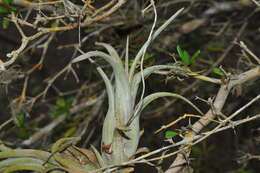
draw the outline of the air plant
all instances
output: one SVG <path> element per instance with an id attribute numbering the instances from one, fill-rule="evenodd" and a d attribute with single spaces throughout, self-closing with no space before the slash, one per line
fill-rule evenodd
<path id="1" fill-rule="evenodd" d="M 148 77 L 151 74 L 160 70 L 169 70 L 178 73 L 185 73 L 184 69 L 176 64 L 174 65 L 157 65 L 151 66 L 145 69 L 142 68 L 142 60 L 146 52 L 147 48 L 150 44 L 166 27 L 182 10 L 180 10 L 170 18 L 160 27 L 154 32 L 153 31 L 154 25 L 148 39 L 141 48 L 135 57 L 130 69 L 128 69 L 128 56 L 125 57 L 125 65 L 116 50 L 111 45 L 104 43 L 96 43 L 96 45 L 102 46 L 106 49 L 108 53 L 106 53 L 99 51 L 92 51 L 75 58 L 72 62 L 72 64 L 94 57 L 101 57 L 111 65 L 114 73 L 114 81 L 113 83 L 101 68 L 97 66 L 97 69 L 102 78 L 105 83 L 108 96 L 108 110 L 104 121 L 102 133 L 101 149 L 103 162 L 106 165 L 119 164 L 127 161 L 135 155 L 138 145 L 140 137 L 140 133 L 139 120 L 141 111 L 150 103 L 155 99 L 168 96 L 172 97 L 176 97 L 183 100 L 189 104 L 199 112 L 203 114 L 195 105 L 185 98 L 178 94 L 167 92 L 158 92 L 147 96 L 143 98 L 143 92 L 138 104 L 137 95 L 141 82 L 144 84 L 144 78 Z M 141 63 L 141 70 L 137 72 L 137 68 L 138 63 Z"/>
<path id="2" fill-rule="evenodd" d="M 135 154 L 137 150 L 140 137 L 140 130 L 139 123 L 141 111 L 151 102 L 158 98 L 165 97 L 175 97 L 183 100 L 189 104 L 199 112 L 202 113 L 195 105 L 185 98 L 178 94 L 167 92 L 158 92 L 144 97 L 144 79 L 153 73 L 162 70 L 168 70 L 177 73 L 185 73 L 184 69 L 176 64 L 172 65 L 155 65 L 143 69 L 142 62 L 148 46 L 176 17 L 182 10 L 182 8 L 170 18 L 154 32 L 155 21 L 151 32 L 148 39 L 136 55 L 129 70 L 128 57 L 127 55 L 124 63 L 114 48 L 108 44 L 104 43 L 96 43 L 96 45 L 104 47 L 108 53 L 100 51 L 90 51 L 72 60 L 68 67 L 84 60 L 92 60 L 91 57 L 100 57 L 110 64 L 113 70 L 114 80 L 110 80 L 101 67 L 97 67 L 97 70 L 101 76 L 105 84 L 108 97 L 108 110 L 103 125 L 101 145 L 101 154 L 92 146 L 92 151 L 75 147 L 71 145 L 74 140 L 79 140 L 79 138 L 64 138 L 57 141 L 53 146 L 50 153 L 39 150 L 13 150 L 0 145 L 0 159 L 5 159 L 0 162 L 0 170 L 5 168 L 5 173 L 11 172 L 15 170 L 22 170 L 22 166 L 27 169 L 42 172 L 47 169 L 58 172 L 66 171 L 71 173 L 76 172 L 86 172 L 111 165 L 118 165 L 131 159 Z M 137 99 L 138 92 L 141 82 L 143 85 L 143 91 L 140 99 Z M 137 65 L 141 62 L 141 70 L 137 71 Z M 83 157 L 85 159 L 78 159 Z"/>

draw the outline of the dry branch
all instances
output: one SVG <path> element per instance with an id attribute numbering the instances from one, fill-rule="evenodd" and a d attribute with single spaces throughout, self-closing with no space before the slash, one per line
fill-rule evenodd
<path id="1" fill-rule="evenodd" d="M 218 114 L 220 114 L 224 105 L 229 94 L 231 89 L 237 85 L 241 85 L 246 82 L 260 77 L 260 66 L 257 67 L 253 69 L 236 76 L 230 76 L 230 80 L 228 83 L 221 85 L 220 89 L 219 90 L 213 103 L 213 107 L 215 108 L 215 112 L 211 109 L 206 113 L 205 117 L 200 119 L 191 126 L 192 130 L 198 134 L 205 127 L 211 122 L 210 120 L 215 118 Z M 186 160 L 183 155 L 184 154 L 178 154 L 177 157 L 173 163 L 171 164 L 170 169 L 167 170 L 166 173 L 176 173 L 180 172 L 183 168 L 183 166 L 179 166 L 186 162 Z M 187 152 L 186 153 L 188 157 L 191 149 Z"/>

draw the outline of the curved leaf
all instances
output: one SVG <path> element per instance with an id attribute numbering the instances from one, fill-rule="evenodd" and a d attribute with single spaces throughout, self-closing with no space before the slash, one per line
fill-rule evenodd
<path id="1" fill-rule="evenodd" d="M 8 167 L 13 165 L 22 164 L 20 165 L 24 164 L 28 164 L 29 163 L 35 165 L 42 165 L 45 161 L 37 159 L 31 158 L 22 157 L 20 158 L 12 158 L 4 160 L 3 159 L 0 163 L 0 168 Z"/>
<path id="2" fill-rule="evenodd" d="M 127 131 L 126 134 L 130 139 L 131 140 L 125 140 L 124 148 L 125 154 L 128 158 L 130 158 L 136 153 L 139 142 L 140 136 L 140 130 L 139 119 L 140 118 L 135 118 L 129 126 L 130 130 L 131 129 L 128 133 Z M 139 117 L 139 115 L 137 116 Z"/>
<path id="3" fill-rule="evenodd" d="M 26 163 L 28 164 L 19 164 L 13 165 L 4 170 L 4 172 L 2 173 L 11 173 L 11 172 L 24 170 L 37 171 L 42 173 L 46 172 L 44 170 L 46 169 L 41 165 L 37 165 Z"/>
<path id="4" fill-rule="evenodd" d="M 121 61 L 120 57 L 115 49 L 110 45 L 106 43 L 97 42 L 94 44 L 105 47 L 109 53 L 110 55 L 111 56 L 115 58 L 118 63 L 123 65 L 122 60 Z"/>
<path id="5" fill-rule="evenodd" d="M 95 147 L 92 145 L 91 144 L 91 148 L 95 154 L 99 164 L 101 168 L 104 167 L 108 166 L 107 165 L 104 161 L 102 157 Z"/>
<path id="6" fill-rule="evenodd" d="M 25 149 L 15 149 L 17 150 L 12 150 L 1 152 L 0 153 L 0 159 L 6 158 L 19 157 L 31 157 L 39 159 L 46 161 L 51 155 L 50 153 L 43 151 L 39 150 Z M 52 158 L 50 161 L 54 161 Z"/>
<path id="7" fill-rule="evenodd" d="M 99 66 L 97 69 L 99 73 L 103 79 L 105 83 L 109 101 L 109 107 L 103 124 L 102 135 L 102 143 L 100 144 L 105 145 L 112 144 L 113 140 L 114 133 L 116 126 L 115 109 L 115 102 L 114 91 L 111 83 L 107 76 Z"/>
<path id="8" fill-rule="evenodd" d="M 127 75 L 122 64 L 118 63 L 114 58 L 107 54 L 99 51 L 91 51 L 78 57 L 74 59 L 73 59 L 71 63 L 75 63 L 78 62 L 97 56 L 104 58 L 112 67 L 115 74 L 115 85 L 116 89 L 115 93 L 116 107 L 115 109 L 118 110 L 118 114 L 123 114 L 123 116 L 125 120 L 123 121 L 127 121 L 133 107 L 132 103 L 132 99 L 130 87 Z M 121 96 L 123 95 L 124 97 Z"/>
<path id="9" fill-rule="evenodd" d="M 142 102 L 140 100 L 139 104 L 143 103 L 142 104 L 142 110 L 150 103 L 156 99 L 163 97 L 167 97 L 168 96 L 177 98 L 182 100 L 189 104 L 191 106 L 202 115 L 204 115 L 204 114 L 200 109 L 187 99 L 184 97 L 178 94 L 166 92 L 159 92 L 152 94 L 145 97 Z"/>
<path id="10" fill-rule="evenodd" d="M 145 79 L 147 77 L 153 73 L 157 72 L 157 71 L 165 69 L 169 69 L 175 71 L 182 71 L 184 70 L 180 67 L 176 65 L 157 65 L 149 67 L 145 69 L 144 68 L 143 75 Z M 131 88 L 133 96 L 134 101 L 139 87 L 139 85 L 141 81 L 141 76 L 142 76 L 141 72 L 137 72 L 139 73 L 135 74 L 133 79 L 131 83 Z"/>
<path id="11" fill-rule="evenodd" d="M 144 51 L 146 47 L 148 47 L 152 40 L 153 41 L 169 24 L 185 9 L 183 8 L 182 8 L 179 10 L 173 15 L 161 26 L 156 30 L 152 36 L 151 41 L 149 40 L 148 39 L 139 51 L 136 56 L 134 60 L 130 69 L 129 78 L 130 82 L 133 79 L 134 73 L 135 70 L 138 63 L 139 63 L 141 56 L 142 58 L 143 51 Z"/>
<path id="12" fill-rule="evenodd" d="M 65 137 L 67 138 L 62 138 L 57 141 L 52 145 L 51 150 L 52 153 L 56 153 L 61 151 L 65 149 L 67 147 L 72 143 L 76 141 L 78 141 L 82 138 L 78 137 Z"/>

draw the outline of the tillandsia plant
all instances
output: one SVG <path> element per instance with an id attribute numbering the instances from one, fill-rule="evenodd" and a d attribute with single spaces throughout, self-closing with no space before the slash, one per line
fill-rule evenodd
<path id="1" fill-rule="evenodd" d="M 135 57 L 130 69 L 128 64 L 129 60 L 126 52 L 125 64 L 122 60 L 114 48 L 108 44 L 104 43 L 96 43 L 96 44 L 104 47 L 108 53 L 106 53 L 99 51 L 92 51 L 75 58 L 72 62 L 72 64 L 94 57 L 101 57 L 111 65 L 114 73 L 114 81 L 113 83 L 100 67 L 96 67 L 105 83 L 108 95 L 108 110 L 103 124 L 101 148 L 103 162 L 106 166 L 111 165 L 117 165 L 127 161 L 135 155 L 138 145 L 140 137 L 140 129 L 139 125 L 140 113 L 147 105 L 157 98 L 169 96 L 172 97 L 176 97 L 183 100 L 189 104 L 201 114 L 203 114 L 195 105 L 185 98 L 178 94 L 167 92 L 158 92 L 147 96 L 143 98 L 143 93 L 138 102 L 137 97 L 137 93 L 142 81 L 144 86 L 144 78 L 148 77 L 151 74 L 160 70 L 169 70 L 178 73 L 185 73 L 185 69 L 176 64 L 174 65 L 157 65 L 151 66 L 145 69 L 142 69 L 142 61 L 147 48 L 150 44 L 166 27 L 179 13 L 176 13 L 154 32 L 152 30 L 149 37 Z M 137 71 L 137 65 L 141 62 L 141 70 Z"/>
<path id="2" fill-rule="evenodd" d="M 127 55 L 124 63 L 114 48 L 108 44 L 104 43 L 95 43 L 99 46 L 103 46 L 108 53 L 100 51 L 90 51 L 72 60 L 70 64 L 64 69 L 68 69 L 74 64 L 88 59 L 89 61 L 93 57 L 101 57 L 111 65 L 113 70 L 113 76 L 114 80 L 110 80 L 101 67 L 97 67 L 98 71 L 105 83 L 108 97 L 108 110 L 103 125 L 101 145 L 101 154 L 92 146 L 92 151 L 76 147 L 72 145 L 73 141 L 80 139 L 78 138 L 63 138 L 59 140 L 53 145 L 50 153 L 38 150 L 13 150 L 1 145 L 0 159 L 5 159 L 0 162 L 0 169 L 7 173 L 17 170 L 32 170 L 42 172 L 46 171 L 51 172 L 66 172 L 75 173 L 82 172 L 86 173 L 93 170 L 113 165 L 119 165 L 133 158 L 137 150 L 140 137 L 140 129 L 139 125 L 140 113 L 149 103 L 158 98 L 169 96 L 181 99 L 188 103 L 200 113 L 203 114 L 195 105 L 185 98 L 178 94 L 167 92 L 158 92 L 144 97 L 144 78 L 155 72 L 162 70 L 167 70 L 181 74 L 187 71 L 177 64 L 169 65 L 156 65 L 143 69 L 142 62 L 147 48 L 150 44 L 176 17 L 182 10 L 182 8 L 170 18 L 154 32 L 154 28 L 156 21 L 156 16 L 152 30 L 148 39 L 136 55 L 129 70 L 128 57 Z M 140 99 L 137 99 L 138 92 L 141 82 L 143 85 L 143 91 Z M 141 64 L 141 70 L 137 71 L 137 64 Z M 119 170 L 122 172 L 127 172 L 130 170 Z"/>

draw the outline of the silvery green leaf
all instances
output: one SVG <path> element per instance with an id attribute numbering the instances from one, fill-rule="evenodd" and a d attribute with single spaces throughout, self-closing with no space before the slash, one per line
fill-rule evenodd
<path id="1" fill-rule="evenodd" d="M 78 62 L 91 58 L 96 56 L 104 58 L 112 67 L 115 75 L 115 92 L 116 108 L 116 112 L 124 116 L 123 118 L 125 122 L 126 120 L 127 122 L 128 116 L 130 116 L 132 108 L 133 108 L 132 103 L 131 92 L 129 84 L 127 75 L 125 72 L 123 65 L 117 62 L 114 58 L 107 54 L 100 51 L 90 51 L 85 54 L 81 55 L 78 57 L 72 60 L 71 64 Z"/>
<path id="2" fill-rule="evenodd" d="M 147 40 L 137 54 L 132 65 L 130 69 L 129 77 L 130 81 L 132 80 L 134 73 L 135 70 L 138 63 L 139 63 L 141 56 L 142 58 L 143 52 L 156 37 L 171 23 L 184 9 L 185 8 L 183 8 L 179 10 L 173 15 L 161 26 L 156 30 L 152 36 L 152 40 Z"/>
<path id="3" fill-rule="evenodd" d="M 126 45 L 125 61 L 125 70 L 128 77 L 129 74 L 129 36 L 127 36 Z"/>
<path id="4" fill-rule="evenodd" d="M 115 49 L 110 45 L 105 43 L 97 42 L 96 45 L 102 46 L 106 48 L 110 55 L 111 56 L 115 58 L 118 63 L 122 64 L 122 62 L 120 58 L 120 57 Z"/>
<path id="5" fill-rule="evenodd" d="M 174 97 L 180 99 L 184 101 L 190 105 L 197 111 L 202 115 L 204 115 L 204 114 L 200 109 L 187 99 L 184 97 L 178 94 L 167 92 L 159 92 L 146 96 L 141 102 L 140 100 L 139 104 L 142 104 L 142 110 L 150 103 L 156 99 L 158 98 L 165 97 Z"/>
<path id="6" fill-rule="evenodd" d="M 133 156 L 135 154 L 139 143 L 140 135 L 139 119 L 140 118 L 135 118 L 132 122 L 129 127 L 131 129 L 128 133 L 127 131 L 126 134 L 130 139 L 131 140 L 127 140 L 125 139 L 124 141 L 125 155 L 129 158 Z M 137 116 L 139 117 L 139 115 Z"/>
<path id="7" fill-rule="evenodd" d="M 91 51 L 74 58 L 71 62 L 72 64 L 75 63 L 85 60 L 89 59 L 93 57 L 101 57 L 105 60 L 112 66 L 118 62 L 116 60 L 109 55 L 103 52 L 99 51 Z"/>
<path id="8" fill-rule="evenodd" d="M 109 107 L 103 124 L 102 135 L 102 145 L 112 144 L 113 140 L 114 133 L 116 126 L 115 109 L 114 92 L 112 85 L 110 81 L 107 76 L 99 66 L 97 69 L 103 79 L 105 83 L 108 96 L 108 105 Z"/>
<path id="9" fill-rule="evenodd" d="M 174 65 L 156 65 L 154 66 L 149 67 L 145 69 L 144 68 L 143 74 L 144 78 L 148 77 L 150 75 L 155 72 L 159 71 L 160 70 L 166 69 L 178 71 L 182 71 L 182 68 L 178 66 Z M 142 76 L 141 72 L 137 72 L 139 73 L 135 74 L 133 79 L 131 83 L 131 91 L 132 89 L 133 99 L 137 98 L 136 97 L 137 91 L 138 91 L 139 85 L 141 81 Z"/>
<path id="10" fill-rule="evenodd" d="M 106 159 L 107 157 L 109 161 L 108 163 L 111 164 L 118 164 L 128 161 L 128 157 L 126 156 L 125 152 L 127 149 L 125 151 L 124 144 L 124 139 L 125 141 L 124 137 L 121 136 L 118 132 L 119 131 L 115 131 L 112 145 L 112 149 L 113 153 L 109 155 L 104 155 Z"/>
<path id="11" fill-rule="evenodd" d="M 100 154 L 97 150 L 93 145 L 91 145 L 91 149 L 92 149 L 96 157 L 101 168 L 104 167 L 108 166 L 107 165 L 106 162 L 105 162 Z"/>

